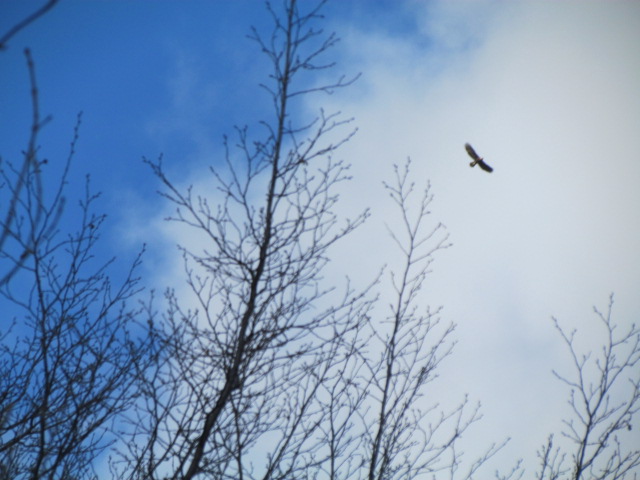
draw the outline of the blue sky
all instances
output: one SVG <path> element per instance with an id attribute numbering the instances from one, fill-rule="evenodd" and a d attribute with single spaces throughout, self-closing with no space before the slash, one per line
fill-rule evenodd
<path id="1" fill-rule="evenodd" d="M 486 419 L 476 428 L 477 440 L 513 437 L 505 458 L 527 457 L 532 467 L 535 449 L 556 429 L 566 406 L 566 393 L 551 375 L 551 368 L 563 368 L 568 359 L 550 321 L 551 314 L 580 331 L 587 346 L 602 335 L 590 310 L 594 304 L 604 310 L 610 292 L 616 292 L 615 318 L 626 326 L 640 315 L 640 94 L 640 4 L 631 2 L 485 2 L 363 1 L 332 1 L 325 10 L 327 31 L 336 31 L 342 40 L 332 54 L 338 62 L 336 73 L 363 74 L 355 85 L 330 97 L 314 97 L 301 106 L 301 111 L 339 110 L 354 118 L 359 132 L 340 155 L 353 163 L 354 182 L 343 193 L 345 214 L 372 206 L 374 217 L 337 252 L 331 275 L 346 271 L 362 282 L 381 266 L 376 260 L 389 249 L 384 224 L 393 225 L 394 215 L 382 192 L 381 182 L 391 176 L 391 165 L 411 157 L 416 178 L 433 183 L 433 220 L 447 225 L 454 246 L 438 257 L 424 297 L 428 303 L 444 306 L 443 319 L 458 323 L 458 349 L 442 373 L 444 397 L 454 399 L 465 393 L 482 402 Z M 145 272 L 154 279 L 175 279 L 178 260 L 175 242 L 189 242 L 188 234 L 162 223 L 167 207 L 154 193 L 159 186 L 140 158 L 164 154 L 165 164 L 177 182 L 201 186 L 205 165 L 221 161 L 222 134 L 233 134 L 233 125 L 255 125 L 268 111 L 268 100 L 256 85 L 263 80 L 267 63 L 246 35 L 251 25 L 261 28 L 269 24 L 261 1 L 93 1 L 64 0 L 49 13 L 12 39 L 8 51 L 0 53 L 0 152 L 4 159 L 17 158 L 26 143 L 29 125 L 29 95 L 23 47 L 31 47 L 36 64 L 43 113 L 54 115 L 41 137 L 42 152 L 54 170 L 65 159 L 77 112 L 85 112 L 73 171 L 76 183 L 88 172 L 96 189 L 104 192 L 101 207 L 109 214 L 104 249 L 126 260 L 145 241 L 151 245 Z M 0 32 L 40 3 L 4 0 L 0 5 Z M 490 175 L 470 167 L 462 145 L 469 140 L 496 170 Z"/>

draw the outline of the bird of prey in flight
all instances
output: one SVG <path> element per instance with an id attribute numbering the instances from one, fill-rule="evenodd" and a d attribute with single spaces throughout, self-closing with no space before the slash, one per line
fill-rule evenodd
<path id="1" fill-rule="evenodd" d="M 493 168 L 489 166 L 486 162 L 484 162 L 483 158 L 478 155 L 470 144 L 466 142 L 465 147 L 466 151 L 473 160 L 470 164 L 471 167 L 474 167 L 476 164 L 480 166 L 480 168 L 488 172 L 492 172 Z"/>

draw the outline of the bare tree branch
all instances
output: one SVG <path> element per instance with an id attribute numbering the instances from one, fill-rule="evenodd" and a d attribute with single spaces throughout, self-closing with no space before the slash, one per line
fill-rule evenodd
<path id="1" fill-rule="evenodd" d="M 553 318 L 555 327 L 569 350 L 573 365 L 572 375 L 562 374 L 554 370 L 554 375 L 570 389 L 569 403 L 573 415 L 563 421 L 564 427 L 561 435 L 569 442 L 554 448 L 551 437 L 539 454 L 541 468 L 538 478 L 543 479 L 569 478 L 576 480 L 584 478 L 604 480 L 611 479 L 636 478 L 640 468 L 640 449 L 629 444 L 628 437 L 640 409 L 640 330 L 634 323 L 625 331 L 612 319 L 613 299 L 611 295 L 606 313 L 593 309 L 604 329 L 603 342 L 600 351 L 582 354 L 576 344 L 576 330 L 569 332 L 562 328 L 557 319 Z"/>
<path id="2" fill-rule="evenodd" d="M 16 34 L 20 31 L 43 15 L 57 4 L 59 0 L 49 0 L 43 6 L 16 24 L 0 37 L 0 51 L 7 49 L 7 42 Z"/>
<path id="3" fill-rule="evenodd" d="M 32 121 L 29 142 L 20 167 L 16 168 L 10 163 L 5 162 L 8 167 L 2 168 L 2 159 L 0 159 L 0 174 L 3 182 L 0 186 L 9 192 L 8 207 L 3 219 L 0 223 L 0 258 L 8 260 L 9 266 L 4 274 L 0 273 L 0 287 L 7 283 L 21 269 L 25 262 L 33 253 L 36 247 L 35 243 L 36 239 L 43 240 L 53 232 L 62 213 L 64 206 L 64 200 L 55 203 L 57 210 L 52 212 L 45 209 L 41 173 L 43 165 L 48 163 L 48 159 L 38 160 L 37 156 L 38 148 L 37 139 L 40 131 L 50 118 L 40 119 L 38 92 L 34 63 L 30 51 L 26 48 L 25 53 L 27 62 L 31 87 L 32 113 Z M 17 215 L 19 204 L 29 200 L 29 207 L 34 219 L 30 222 L 31 230 L 25 230 L 20 219 Z M 72 156 L 77 136 L 80 120 L 79 116 L 71 151 Z M 53 217 L 47 221 L 48 227 L 46 231 L 40 231 L 47 215 Z M 30 189 L 28 196 L 23 199 L 23 192 L 26 187 Z M 17 175 L 15 181 L 10 177 L 11 173 Z"/>

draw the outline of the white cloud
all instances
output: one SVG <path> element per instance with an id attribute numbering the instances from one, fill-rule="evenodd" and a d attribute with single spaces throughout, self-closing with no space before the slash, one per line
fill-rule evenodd
<path id="1" fill-rule="evenodd" d="M 568 359 L 549 319 L 553 314 L 594 341 L 602 334 L 590 309 L 595 304 L 604 309 L 611 291 L 616 292 L 615 317 L 619 323 L 630 324 L 640 311 L 636 292 L 640 283 L 640 188 L 640 165 L 638 161 L 640 121 L 640 6 L 631 2 L 607 3 L 547 2 L 510 4 L 442 2 L 436 4 L 416 2 L 409 4 L 422 22 L 424 38 L 390 38 L 370 27 L 366 32 L 352 27 L 343 36 L 344 64 L 365 74 L 360 84 L 330 100 L 334 108 L 354 115 L 361 132 L 341 153 L 354 163 L 355 184 L 345 194 L 350 204 L 371 205 L 377 217 L 359 233 L 362 248 L 350 250 L 344 257 L 361 264 L 353 272 L 371 269 L 370 263 L 387 252 L 381 221 L 391 213 L 377 184 L 391 175 L 391 164 L 412 156 L 416 179 L 432 179 L 435 196 L 434 219 L 448 225 L 455 246 L 437 259 L 434 274 L 428 285 L 428 302 L 445 305 L 445 317 L 458 323 L 459 347 L 446 373 L 454 376 L 449 387 L 483 400 L 487 416 L 481 429 L 485 438 L 514 435 L 510 455 L 529 455 L 528 468 L 534 468 L 534 452 L 553 428 L 558 428 L 567 393 L 550 375 L 551 368 Z M 496 171 L 490 175 L 470 167 L 462 146 L 466 140 L 474 144 Z"/>

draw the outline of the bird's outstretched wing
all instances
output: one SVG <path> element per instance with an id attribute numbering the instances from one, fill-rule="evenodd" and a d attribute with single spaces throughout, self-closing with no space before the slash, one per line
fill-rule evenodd
<path id="1" fill-rule="evenodd" d="M 474 167 L 477 163 L 483 171 L 492 172 L 494 169 L 485 162 L 484 162 L 483 158 L 478 155 L 473 148 L 469 143 L 465 143 L 465 148 L 468 154 L 474 161 L 470 163 L 470 167 Z"/>
<path id="2" fill-rule="evenodd" d="M 490 172 L 494 171 L 492 170 L 494 169 L 481 159 L 477 163 L 481 169 L 490 173 Z"/>
<path id="3" fill-rule="evenodd" d="M 471 158 L 477 162 L 478 162 L 482 160 L 469 143 L 465 143 L 465 148 L 468 154 Z"/>

